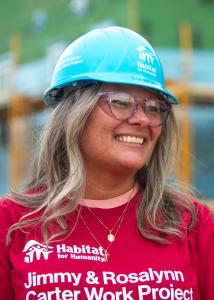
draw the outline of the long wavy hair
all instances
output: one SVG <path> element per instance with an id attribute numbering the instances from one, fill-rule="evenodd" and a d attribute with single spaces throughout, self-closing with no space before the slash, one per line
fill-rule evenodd
<path id="1" fill-rule="evenodd" d="M 98 92 L 100 91 L 102 84 L 96 84 L 85 88 L 78 88 L 75 90 L 70 87 L 65 87 L 63 97 L 57 106 L 52 112 L 44 130 L 39 140 L 37 148 L 38 149 L 31 172 L 31 178 L 27 184 L 26 192 L 11 191 L 9 197 L 17 203 L 26 207 L 30 208 L 30 212 L 21 218 L 18 223 L 12 225 L 8 231 L 7 240 L 9 244 L 11 238 L 11 233 L 15 230 L 23 230 L 37 224 L 41 224 L 42 235 L 45 243 L 47 244 L 54 240 L 63 238 L 73 230 L 67 226 L 66 216 L 77 208 L 78 200 L 84 197 L 86 182 L 86 173 L 84 161 L 80 148 L 80 139 L 89 115 L 98 101 Z M 182 225 L 181 211 L 189 211 L 192 217 L 190 228 L 193 224 L 196 216 L 190 197 L 171 184 L 170 175 L 171 166 L 176 159 L 178 148 L 179 135 L 173 110 L 172 109 L 166 122 L 162 127 L 162 130 L 151 157 L 149 163 L 136 173 L 136 182 L 142 187 L 142 191 L 141 199 L 138 211 L 138 228 L 142 235 L 149 239 L 162 243 L 168 242 L 167 237 L 172 235 L 182 237 L 181 229 Z M 59 229 L 53 233 L 50 230 L 52 223 L 57 224 Z"/>

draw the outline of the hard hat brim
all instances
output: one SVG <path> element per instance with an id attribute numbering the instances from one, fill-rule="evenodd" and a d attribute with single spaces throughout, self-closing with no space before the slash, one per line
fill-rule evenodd
<path id="1" fill-rule="evenodd" d="M 180 102 L 176 97 L 165 88 L 164 89 L 161 85 L 159 86 L 156 81 L 146 80 L 145 76 L 136 76 L 136 74 L 129 74 L 125 73 L 123 74 L 107 73 L 109 74 L 103 73 L 86 73 L 88 74 L 83 74 L 75 76 L 67 76 L 55 85 L 54 84 L 44 92 L 44 99 L 45 103 L 49 106 L 54 107 L 60 102 L 61 95 L 60 91 L 66 86 L 70 84 L 75 87 L 80 83 L 80 86 L 86 86 L 95 82 L 102 82 L 120 84 L 127 84 L 139 86 L 158 92 L 168 101 L 173 104 L 179 104 Z M 53 93 L 56 89 L 58 93 Z"/>

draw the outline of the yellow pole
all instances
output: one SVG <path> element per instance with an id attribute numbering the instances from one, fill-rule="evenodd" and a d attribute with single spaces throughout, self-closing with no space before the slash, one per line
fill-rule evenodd
<path id="1" fill-rule="evenodd" d="M 17 33 L 13 35 L 10 40 L 10 49 L 13 59 L 13 63 L 15 69 L 20 63 L 21 44 L 21 35 L 18 33 Z"/>
<path id="2" fill-rule="evenodd" d="M 25 170 L 25 165 L 28 154 L 29 144 L 29 124 L 28 115 L 30 111 L 29 104 L 16 90 L 14 82 L 15 76 L 20 62 L 21 42 L 21 35 L 17 34 L 11 37 L 10 49 L 12 54 L 13 60 L 13 69 L 11 89 L 11 95 L 10 100 L 8 105 L 9 135 L 9 155 L 10 177 L 10 186 L 16 189 L 23 179 Z"/>
<path id="3" fill-rule="evenodd" d="M 192 79 L 192 32 L 191 25 L 185 23 L 180 26 L 180 40 L 182 59 L 182 79 L 181 86 L 182 84 L 181 107 L 181 112 L 180 116 L 181 124 L 181 155 L 179 165 L 179 176 L 182 181 L 188 184 L 192 184 L 193 174 L 193 160 L 192 162 L 193 156 L 193 130 L 191 124 L 190 118 L 190 114 L 189 110 L 190 110 L 189 104 L 191 95 L 190 87 L 190 83 Z"/>
<path id="4" fill-rule="evenodd" d="M 192 28 L 190 24 L 188 23 L 182 23 L 180 27 L 180 42 L 182 58 L 182 62 L 183 80 L 189 85 L 190 82 L 192 78 L 192 33 Z"/>
<path id="5" fill-rule="evenodd" d="M 133 30 L 137 32 L 140 32 L 140 0 L 128 0 L 127 5 L 127 9 L 128 23 L 128 27 Z"/>
<path id="6" fill-rule="evenodd" d="M 28 156 L 29 148 L 29 124 L 28 115 L 30 110 L 29 107 L 29 103 L 24 99 L 22 95 L 14 94 L 12 97 L 9 107 L 8 113 L 9 121 L 9 130 L 10 134 L 9 143 L 10 168 L 10 184 L 12 188 L 17 188 L 18 186 L 24 178 L 26 161 Z"/>

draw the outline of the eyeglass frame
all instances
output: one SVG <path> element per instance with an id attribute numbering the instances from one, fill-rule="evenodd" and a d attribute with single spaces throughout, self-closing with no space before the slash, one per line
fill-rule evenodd
<path id="1" fill-rule="evenodd" d="M 105 101 L 108 105 L 108 109 L 106 109 L 102 106 L 100 104 L 101 109 L 108 115 L 117 120 L 122 120 L 124 121 L 130 119 L 137 111 L 139 103 L 145 114 L 148 118 L 149 119 L 145 111 L 145 103 L 150 100 L 152 100 L 152 98 L 150 99 L 145 98 L 145 99 L 141 97 L 133 95 L 133 93 L 124 92 L 118 91 L 104 91 L 98 93 L 99 98 L 98 100 L 98 104 L 102 102 L 101 101 L 100 97 L 104 96 L 108 96 L 105 99 Z M 110 95 L 115 94 L 119 94 L 117 93 L 122 94 L 120 93 L 126 94 L 132 97 L 134 101 L 135 105 L 133 112 L 130 115 L 130 116 L 124 118 L 115 116 L 116 115 L 112 112 L 111 103 L 111 99 Z M 172 108 L 173 103 L 171 103 L 163 98 L 158 98 L 161 96 L 157 94 L 158 95 L 155 95 L 160 102 L 164 104 L 167 109 L 166 110 L 166 114 L 165 118 L 161 123 L 157 125 L 153 125 L 149 124 L 149 126 L 154 127 L 158 127 L 163 125 L 167 120 L 169 114 Z"/>

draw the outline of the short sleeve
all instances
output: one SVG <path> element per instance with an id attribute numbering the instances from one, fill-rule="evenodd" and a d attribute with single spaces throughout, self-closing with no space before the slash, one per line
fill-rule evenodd
<path id="1" fill-rule="evenodd" d="M 1 201 L 0 204 L 0 297 L 1 299 L 10 300 L 15 300 L 14 296 L 12 284 L 12 275 L 11 277 L 12 267 L 10 262 L 9 253 L 9 246 L 6 245 L 6 237 L 8 229 L 11 224 L 11 217 L 6 202 Z"/>
<path id="2" fill-rule="evenodd" d="M 198 209 L 198 219 L 195 230 L 196 242 L 196 248 L 197 254 L 196 252 L 197 262 L 197 271 L 200 295 L 200 300 L 212 300 L 214 296 L 214 219 L 213 215 L 209 209 L 205 206 L 201 205 Z"/>

